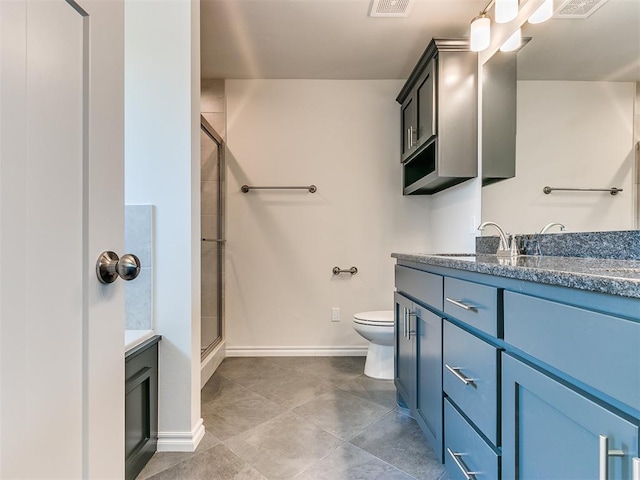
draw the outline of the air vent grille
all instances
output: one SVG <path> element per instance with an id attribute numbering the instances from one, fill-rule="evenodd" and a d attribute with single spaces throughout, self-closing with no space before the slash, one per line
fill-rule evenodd
<path id="1" fill-rule="evenodd" d="M 583 19 L 587 18 L 595 12 L 599 8 L 609 0 L 568 0 L 559 7 L 554 15 L 554 18 L 573 19 Z"/>
<path id="2" fill-rule="evenodd" d="M 409 13 L 414 0 L 372 0 L 369 16 L 372 17 L 407 17 Z"/>

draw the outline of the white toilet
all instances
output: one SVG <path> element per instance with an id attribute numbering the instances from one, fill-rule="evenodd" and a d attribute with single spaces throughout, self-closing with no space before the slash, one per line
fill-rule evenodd
<path id="1" fill-rule="evenodd" d="M 353 320 L 353 329 L 370 342 L 368 348 L 364 372 L 368 377 L 385 380 L 394 380 L 394 316 L 393 311 L 369 311 L 355 314 Z"/>

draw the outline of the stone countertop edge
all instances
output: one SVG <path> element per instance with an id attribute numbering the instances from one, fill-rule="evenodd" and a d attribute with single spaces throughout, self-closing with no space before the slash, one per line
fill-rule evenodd
<path id="1" fill-rule="evenodd" d="M 520 256 L 515 259 L 515 264 L 499 264 L 502 260 L 493 255 L 483 255 L 469 256 L 468 260 L 456 259 L 455 255 L 443 254 L 416 254 L 392 253 L 391 257 L 401 260 L 454 269 L 469 271 L 503 277 L 602 293 L 640 299 L 640 260 L 613 260 L 597 258 L 555 257 L 547 256 Z"/>

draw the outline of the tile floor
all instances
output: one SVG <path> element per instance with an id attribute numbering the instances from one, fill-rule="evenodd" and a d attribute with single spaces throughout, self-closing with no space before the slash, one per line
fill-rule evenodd
<path id="1" fill-rule="evenodd" d="M 202 391 L 202 415 L 207 433 L 195 453 L 156 453 L 137 480 L 289 480 L 449 480 L 443 468 L 426 442 L 416 422 L 396 409 L 394 382 L 374 380 L 363 375 L 364 357 L 261 357 L 259 358 L 226 358 Z"/>

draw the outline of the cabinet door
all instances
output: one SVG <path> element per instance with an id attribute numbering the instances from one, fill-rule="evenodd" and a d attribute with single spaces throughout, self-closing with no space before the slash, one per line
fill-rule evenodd
<path id="1" fill-rule="evenodd" d="M 502 400 L 503 404 L 503 479 L 585 480 L 605 478 L 610 479 L 631 479 L 633 457 L 638 457 L 639 427 L 619 416 L 610 410 L 527 365 L 506 354 L 503 354 Z M 609 440 L 607 448 L 601 440 L 605 438 Z"/>
<path id="2" fill-rule="evenodd" d="M 401 128 L 402 138 L 402 147 L 401 162 L 404 162 L 413 151 L 414 149 L 416 130 L 416 112 L 414 95 L 412 95 L 406 100 L 401 109 L 401 116 L 402 124 Z"/>
<path id="3" fill-rule="evenodd" d="M 438 455 L 439 459 L 443 462 L 443 419 L 442 372 L 442 318 L 416 305 L 414 307 L 417 314 L 417 333 L 416 344 L 417 366 L 417 420 L 421 425 L 426 437 Z"/>
<path id="4" fill-rule="evenodd" d="M 436 110 L 437 106 L 436 99 L 436 84 L 435 80 L 436 64 L 435 58 L 430 61 L 425 70 L 417 85 L 415 93 L 415 100 L 417 104 L 416 128 L 417 132 L 414 146 L 419 147 L 423 144 L 428 142 L 436 136 Z"/>
<path id="5" fill-rule="evenodd" d="M 415 410 L 416 403 L 415 399 L 416 391 L 416 367 L 414 347 L 415 341 L 415 316 L 411 315 L 413 306 L 412 302 L 400 294 L 395 293 L 395 383 L 397 390 L 411 411 Z"/>

